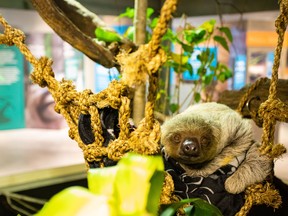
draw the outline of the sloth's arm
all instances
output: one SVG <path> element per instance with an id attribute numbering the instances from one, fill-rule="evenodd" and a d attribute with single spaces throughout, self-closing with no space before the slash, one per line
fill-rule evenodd
<path id="1" fill-rule="evenodd" d="M 230 193 L 236 194 L 241 192 L 245 190 L 246 187 L 253 184 L 258 182 L 262 182 L 270 173 L 272 168 L 272 160 L 267 157 L 268 156 L 262 155 L 260 154 L 257 143 L 254 143 L 248 151 L 245 159 L 240 165 L 233 175 L 228 178 L 225 183 L 225 189 Z"/>

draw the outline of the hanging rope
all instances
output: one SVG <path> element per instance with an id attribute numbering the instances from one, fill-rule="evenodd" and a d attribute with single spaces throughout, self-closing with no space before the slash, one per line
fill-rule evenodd
<path id="1" fill-rule="evenodd" d="M 278 157 L 286 151 L 285 147 L 280 144 L 274 144 L 274 140 L 275 126 L 277 121 L 288 121 L 288 106 L 280 100 L 277 95 L 278 72 L 285 32 L 288 24 L 288 0 L 279 0 L 280 7 L 280 14 L 275 22 L 276 30 L 278 37 L 277 47 L 276 47 L 270 87 L 268 99 L 260 105 L 258 113 L 253 114 L 252 118 L 262 125 L 263 122 L 263 132 L 261 145 L 259 151 L 263 154 L 269 156 L 272 160 Z M 279 192 L 267 182 L 265 185 L 257 184 L 248 187 L 245 193 L 245 204 L 238 213 L 237 216 L 247 215 L 253 204 L 265 204 L 277 208 L 281 205 L 282 201 Z M 245 104 L 246 104 L 251 93 L 256 88 L 264 81 L 264 79 L 261 79 L 249 88 L 238 107 L 238 111 L 241 112 Z"/>

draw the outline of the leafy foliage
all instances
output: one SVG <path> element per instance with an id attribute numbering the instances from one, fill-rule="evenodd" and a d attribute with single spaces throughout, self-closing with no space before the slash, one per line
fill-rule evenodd
<path id="1" fill-rule="evenodd" d="M 157 23 L 159 18 L 158 17 L 156 18 L 151 19 L 152 14 L 153 16 L 154 10 L 153 8 L 147 8 L 146 15 L 147 30 L 146 39 L 148 41 L 150 40 L 152 31 L 155 27 Z M 130 25 L 124 34 L 124 37 L 128 38 L 129 40 L 133 41 L 134 36 L 135 32 L 135 27 Z M 130 8 L 128 7 L 125 12 L 119 15 L 119 17 L 124 17 L 132 19 L 134 19 L 135 12 L 134 8 Z"/>
<path id="2" fill-rule="evenodd" d="M 232 76 L 232 72 L 227 66 L 216 60 L 215 52 L 211 52 L 211 45 L 219 44 L 221 46 L 227 51 L 229 52 L 229 42 L 233 41 L 232 35 L 228 27 L 216 27 L 216 21 L 212 19 L 205 22 L 198 27 L 193 27 L 186 23 L 183 29 L 174 34 L 172 31 L 167 32 L 165 39 L 170 41 L 174 47 L 180 47 L 180 55 L 179 53 L 176 60 L 175 56 L 176 54 L 172 51 L 168 52 L 170 58 L 169 59 L 166 65 L 172 68 L 176 72 L 176 76 L 178 76 L 178 80 L 182 81 L 181 75 L 188 72 L 190 76 L 194 77 L 193 83 L 194 87 L 190 93 L 194 96 L 192 102 L 208 101 L 212 100 L 213 95 L 217 81 L 224 82 Z M 196 58 L 199 63 L 199 67 L 194 69 L 190 60 L 196 48 L 200 53 L 197 54 Z M 212 62 L 216 61 L 216 65 Z M 173 113 L 174 110 L 169 110 Z"/>
<path id="3" fill-rule="evenodd" d="M 173 97 L 170 97 L 167 92 L 168 86 L 167 88 L 168 82 L 165 82 L 165 85 L 160 85 L 159 91 L 156 99 L 159 100 L 158 109 L 161 113 L 166 113 L 165 107 L 168 107 L 170 113 L 178 112 L 183 104 L 179 104 L 180 84 L 184 82 L 183 75 L 188 73 L 191 78 L 190 81 L 193 85 L 185 100 L 192 98 L 191 103 L 205 102 L 212 101 L 216 86 L 218 81 L 223 82 L 232 77 L 232 71 L 224 64 L 217 60 L 217 54 L 210 49 L 216 46 L 217 47 L 221 47 L 229 53 L 229 43 L 233 43 L 233 38 L 230 30 L 228 27 L 222 26 L 218 27 L 215 20 L 211 19 L 203 23 L 199 26 L 195 27 L 185 22 L 184 27 L 180 27 L 181 30 L 173 31 L 170 27 L 162 39 L 162 47 L 166 52 L 168 59 L 164 67 L 171 69 L 176 73 L 176 84 Z M 158 21 L 158 17 L 152 18 L 154 11 L 152 8 L 148 8 L 146 13 L 147 27 L 146 38 L 147 42 L 151 39 L 151 35 Z M 95 32 L 99 41 L 100 38 L 106 42 L 118 41 L 122 38 L 118 38 L 113 34 L 102 29 L 97 28 Z M 125 12 L 119 15 L 119 17 L 134 18 L 135 12 L 134 8 L 127 8 Z M 135 30 L 134 26 L 130 26 L 124 34 L 123 36 L 133 41 L 134 34 Z M 197 53 L 196 60 L 199 65 L 195 66 L 191 59 Z M 167 98 L 164 101 L 164 106 L 163 103 L 163 98 Z M 171 47 L 176 48 L 171 51 Z M 165 72 L 169 73 L 170 69 Z M 167 101 L 170 105 L 166 105 Z"/>
<path id="4" fill-rule="evenodd" d="M 184 208 L 187 216 L 221 216 L 220 211 L 214 206 L 201 199 L 188 199 L 177 202 L 170 205 L 162 205 L 159 212 L 159 204 L 164 178 L 164 166 L 161 156 L 145 156 L 132 153 L 128 153 L 120 160 L 116 166 L 110 167 L 91 169 L 88 172 L 88 184 L 89 190 L 79 186 L 75 186 L 67 188 L 54 195 L 35 216 L 53 216 L 60 215 L 64 216 L 83 215 L 90 215 L 94 213 L 105 216 L 122 216 L 126 215 L 137 216 L 154 216 L 158 215 L 163 216 L 173 216 L 179 208 L 188 203 L 191 205 Z"/>
<path id="5" fill-rule="evenodd" d="M 222 216 L 222 214 L 218 208 L 199 198 L 193 198 L 189 199 L 185 199 L 175 203 L 166 206 L 162 206 L 161 212 L 162 210 L 161 216 L 174 216 L 176 212 L 177 212 L 179 208 L 184 208 L 185 215 L 188 216 Z M 188 206 L 184 207 L 186 204 L 190 204 Z"/>

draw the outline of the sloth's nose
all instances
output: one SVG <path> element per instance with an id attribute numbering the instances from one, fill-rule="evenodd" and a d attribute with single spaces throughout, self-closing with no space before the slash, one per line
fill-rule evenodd
<path id="1" fill-rule="evenodd" d="M 198 156 L 199 154 L 199 144 L 197 139 L 196 138 L 192 138 L 190 139 L 186 139 L 182 144 L 182 149 L 184 153 L 190 156 Z"/>

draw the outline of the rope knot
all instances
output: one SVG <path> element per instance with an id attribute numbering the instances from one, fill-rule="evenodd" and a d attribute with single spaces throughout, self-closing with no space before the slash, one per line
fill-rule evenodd
<path id="1" fill-rule="evenodd" d="M 149 127 L 150 123 L 148 119 L 144 118 L 139 124 L 138 128 L 134 131 L 131 133 L 131 137 L 129 141 L 132 148 L 134 152 L 141 154 L 149 155 L 153 155 L 159 153 L 160 147 L 159 143 L 161 135 L 160 129 L 160 125 L 158 121 L 154 121 L 152 125 L 151 126 L 153 127 Z"/>
<path id="2" fill-rule="evenodd" d="M 5 43 L 9 46 L 13 46 L 15 43 L 19 44 L 24 42 L 25 38 L 25 36 L 23 32 L 21 30 L 13 28 L 10 26 L 6 26 L 6 28 L 4 32 L 6 39 Z"/>
<path id="3" fill-rule="evenodd" d="M 279 2 L 280 8 L 280 12 L 281 12 L 279 16 L 277 18 L 275 22 L 276 30 L 276 31 L 278 34 L 285 31 L 287 27 L 288 23 L 288 2 L 285 0 L 280 0 Z"/>
<path id="4" fill-rule="evenodd" d="M 151 57 L 152 58 L 148 61 L 147 62 L 147 66 L 149 74 L 150 75 L 157 72 L 162 65 L 167 61 L 167 56 L 164 50 L 160 48 L 159 48 L 156 53 L 155 56 Z"/>
<path id="5" fill-rule="evenodd" d="M 56 91 L 54 92 L 55 96 L 55 100 L 60 106 L 65 105 L 66 105 L 72 101 L 73 101 L 76 95 L 77 94 L 75 90 L 75 86 L 73 85 L 72 81 L 65 80 L 63 79 L 59 84 L 59 85 Z"/>
<path id="6" fill-rule="evenodd" d="M 268 118 L 270 121 L 274 120 L 278 120 L 285 121 L 288 117 L 285 113 L 287 112 L 287 105 L 282 102 L 279 98 L 268 98 L 267 100 L 260 105 L 258 113 L 261 118 L 264 119 Z"/>
<path id="7" fill-rule="evenodd" d="M 108 158 L 112 159 L 113 161 L 117 161 L 121 159 L 125 153 L 130 152 L 133 150 L 130 146 L 128 142 L 128 140 L 123 140 L 117 139 L 111 142 L 110 142 L 107 148 L 108 156 Z"/>
<path id="8" fill-rule="evenodd" d="M 94 93 L 89 89 L 85 89 L 80 95 L 79 101 L 81 113 L 86 114 L 88 114 L 89 108 L 91 104 L 89 100 L 90 96 Z"/>
<path id="9" fill-rule="evenodd" d="M 270 143 L 267 145 L 261 145 L 259 149 L 260 153 L 263 155 L 267 155 L 271 158 L 274 159 L 272 158 L 277 158 L 279 157 L 286 152 L 286 147 L 285 149 L 284 145 L 280 144 L 274 144 Z"/>
<path id="10" fill-rule="evenodd" d="M 47 79 L 48 81 L 50 77 L 53 77 L 54 79 L 54 74 L 52 70 L 52 60 L 46 57 L 41 57 L 36 65 L 34 65 L 34 70 L 31 74 L 30 77 L 33 82 L 38 84 L 39 86 L 43 88 L 48 86 Z"/>
<path id="11" fill-rule="evenodd" d="M 119 108 L 121 104 L 121 97 L 128 93 L 128 86 L 122 85 L 124 84 L 116 80 L 112 80 L 107 88 L 103 90 L 97 94 L 91 95 L 89 99 L 90 104 L 97 104 L 97 107 L 100 108 L 104 108 L 110 106 L 115 109 L 119 109 Z"/>
<path id="12" fill-rule="evenodd" d="M 102 160 L 104 156 L 107 156 L 107 148 L 105 147 L 98 146 L 94 144 L 89 144 L 91 145 L 84 145 L 83 147 L 83 151 L 84 157 L 86 161 L 91 162 L 95 161 L 98 162 Z"/>
<path id="13" fill-rule="evenodd" d="M 264 204 L 268 206 L 270 206 L 274 208 L 279 208 L 282 202 L 282 199 L 278 191 L 273 187 L 272 187 L 270 183 L 266 182 L 265 185 L 264 185 L 260 183 L 249 186 L 245 191 L 245 202 L 241 209 L 240 210 L 236 215 L 237 216 L 242 216 L 247 215 L 252 205 L 259 205 Z"/>

